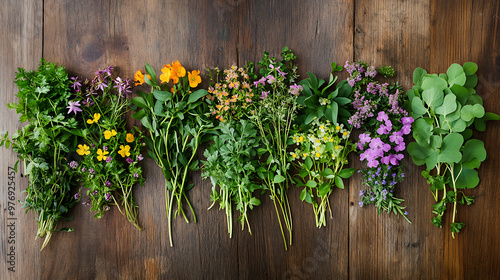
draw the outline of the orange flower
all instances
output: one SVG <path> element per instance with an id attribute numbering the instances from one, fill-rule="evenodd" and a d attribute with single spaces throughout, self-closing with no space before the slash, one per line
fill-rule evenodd
<path id="1" fill-rule="evenodd" d="M 140 85 L 141 85 L 145 82 L 144 77 L 144 73 L 143 75 L 141 70 L 138 70 L 135 74 L 134 76 L 135 86 Z"/>
<path id="2" fill-rule="evenodd" d="M 134 135 L 130 133 L 127 133 L 126 136 L 126 141 L 129 142 L 129 143 L 134 141 Z"/>
<path id="3" fill-rule="evenodd" d="M 170 68 L 165 65 L 164 64 L 164 68 L 161 69 L 162 74 L 160 76 L 161 83 L 168 83 L 170 81 L 172 72 Z"/>
<path id="4" fill-rule="evenodd" d="M 135 86 L 144 84 L 145 83 L 144 76 L 144 75 L 141 70 L 138 70 L 135 74 L 134 76 Z M 149 79 L 151 79 L 150 75 L 147 75 Z"/>
<path id="5" fill-rule="evenodd" d="M 201 71 L 195 70 L 191 71 L 193 72 L 188 72 L 188 78 L 190 87 L 194 88 L 195 87 L 200 83 L 201 83 L 201 77 L 199 76 L 200 72 Z"/>
<path id="6" fill-rule="evenodd" d="M 186 71 L 184 67 L 178 62 L 180 61 L 174 61 L 176 62 L 172 62 L 172 67 L 176 76 L 180 78 L 180 77 L 184 77 L 186 75 Z"/>

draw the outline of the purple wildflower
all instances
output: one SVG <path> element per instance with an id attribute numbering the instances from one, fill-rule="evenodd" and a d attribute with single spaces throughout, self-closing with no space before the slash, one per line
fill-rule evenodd
<path id="1" fill-rule="evenodd" d="M 406 217 L 408 214 L 408 212 L 406 211 L 403 213 Z"/>
<path id="2" fill-rule="evenodd" d="M 299 85 L 293 84 L 295 85 L 291 85 L 290 88 L 289 92 L 293 95 L 298 95 L 303 89 L 303 87 Z"/>
<path id="3" fill-rule="evenodd" d="M 137 161 L 142 161 L 144 159 L 142 155 L 143 154 L 139 154 L 137 157 Z"/>
<path id="4" fill-rule="evenodd" d="M 110 187 L 112 185 L 110 181 L 108 179 L 105 183 L 106 188 L 107 187 Z"/>
<path id="5" fill-rule="evenodd" d="M 127 157 L 126 162 L 130 164 L 132 164 L 134 161 L 129 157 Z"/>
<path id="6" fill-rule="evenodd" d="M 269 91 L 263 91 L 261 94 L 260 99 L 267 99 L 268 97 Z"/>
<path id="7" fill-rule="evenodd" d="M 91 174 L 95 174 L 95 170 L 91 168 L 89 170 L 90 175 Z"/>
<path id="8" fill-rule="evenodd" d="M 371 202 L 375 201 L 375 197 L 372 196 L 370 199 L 370 201 L 373 201 Z"/>
<path id="9" fill-rule="evenodd" d="M 80 81 L 78 76 L 76 77 L 72 77 L 69 79 L 73 80 L 73 84 L 71 86 L 74 90 L 78 92 L 79 91 L 80 91 L 82 85 L 81 83 L 81 79 Z"/>
<path id="10" fill-rule="evenodd" d="M 119 77 L 118 77 L 114 80 L 115 84 L 114 88 L 117 88 L 118 90 L 119 95 L 122 96 L 124 95 L 128 97 L 129 93 L 131 93 L 131 81 L 128 79 L 123 80 Z"/>
<path id="11" fill-rule="evenodd" d="M 106 159 L 107 164 L 108 163 L 112 161 L 112 157 L 108 156 Z"/>
<path id="12" fill-rule="evenodd" d="M 258 87 L 259 84 L 265 85 L 266 79 L 267 78 L 263 77 L 257 81 L 254 81 L 254 86 L 257 87 Z"/>
<path id="13" fill-rule="evenodd" d="M 68 114 L 69 114 L 73 111 L 76 116 L 77 112 L 83 111 L 79 108 L 81 106 L 80 101 L 69 101 L 68 104 L 69 105 L 65 108 L 69 109 L 67 113 Z"/>
<path id="14" fill-rule="evenodd" d="M 98 191 L 96 190 L 91 194 L 94 196 L 98 195 Z"/>
<path id="15" fill-rule="evenodd" d="M 79 193 L 75 193 L 74 195 L 74 199 L 77 200 L 80 198 L 80 194 Z"/>
<path id="16" fill-rule="evenodd" d="M 359 203 L 358 203 L 360 207 L 363 207 L 364 204 L 363 201 L 359 201 Z"/>
<path id="17" fill-rule="evenodd" d="M 78 167 L 78 163 L 76 161 L 72 161 L 68 164 L 70 168 L 75 169 Z"/>
<path id="18" fill-rule="evenodd" d="M 112 197 L 113 196 L 109 193 L 106 193 L 104 196 L 104 197 L 106 201 L 110 201 Z"/>
<path id="19" fill-rule="evenodd" d="M 85 172 L 86 170 L 86 168 L 84 167 L 82 167 L 81 172 Z"/>
<path id="20" fill-rule="evenodd" d="M 139 176 L 139 174 L 138 173 L 134 173 L 133 176 L 134 178 L 138 178 Z"/>
<path id="21" fill-rule="evenodd" d="M 362 189 L 359 194 L 359 196 L 363 196 L 365 193 L 364 189 L 363 191 Z"/>
<path id="22" fill-rule="evenodd" d="M 368 66 L 367 72 L 366 70 L 365 76 L 369 77 L 374 78 L 377 74 L 378 73 L 375 67 L 374 66 L 370 66 L 369 68 Z"/>
<path id="23" fill-rule="evenodd" d="M 272 84 L 276 82 L 276 78 L 274 76 L 270 75 L 269 75 L 266 77 L 268 84 Z"/>
<path id="24" fill-rule="evenodd" d="M 110 209 L 110 207 L 106 205 L 104 208 L 105 211 L 109 211 Z"/>

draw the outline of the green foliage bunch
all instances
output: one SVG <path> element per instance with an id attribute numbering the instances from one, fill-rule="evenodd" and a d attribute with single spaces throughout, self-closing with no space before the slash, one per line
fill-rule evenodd
<path id="1" fill-rule="evenodd" d="M 260 200 L 253 195 L 253 192 L 262 189 L 261 185 L 257 181 L 256 169 L 259 167 L 257 152 L 260 141 L 257 130 L 252 123 L 244 119 L 237 121 L 222 123 L 215 131 L 214 144 L 208 146 L 204 153 L 207 160 L 203 161 L 204 167 L 203 177 L 210 177 L 213 186 L 211 193 L 212 207 L 217 201 L 221 209 L 225 209 L 227 218 L 229 236 L 232 237 L 232 208 L 233 202 L 240 214 L 238 218 L 243 230 L 246 222 L 249 232 L 251 233 L 250 225 L 248 219 L 248 210 L 261 204 Z"/>
<path id="2" fill-rule="evenodd" d="M 463 228 L 465 224 L 461 222 L 456 222 L 457 204 L 464 204 L 471 205 L 474 201 L 474 196 L 466 196 L 462 190 L 474 188 L 479 184 L 478 169 L 487 156 L 482 140 L 472 138 L 473 132 L 471 128 L 472 124 L 479 131 L 485 131 L 485 121 L 500 119 L 498 115 L 485 112 L 482 99 L 475 91 L 478 79 L 476 72 L 478 68 L 475 63 L 467 62 L 463 66 L 455 63 L 450 66 L 445 74 L 429 74 L 422 68 L 416 68 L 413 74 L 414 87 L 408 93 L 411 103 L 412 116 L 416 120 L 413 124 L 413 136 L 416 141 L 409 144 L 408 151 L 416 165 L 425 165 L 426 169 L 422 173 L 429 183 L 431 191 L 437 203 L 433 207 L 435 216 L 431 220 L 433 224 L 439 227 L 443 226 L 442 219 L 449 203 L 453 204 L 452 221 L 450 225 L 452 236 Z M 441 191 L 442 196 L 438 197 Z"/>
<path id="3" fill-rule="evenodd" d="M 5 144 L 7 148 L 12 147 L 24 164 L 25 173 L 29 178 L 29 184 L 25 191 L 26 197 L 22 204 L 26 211 L 34 210 L 38 227 L 37 232 L 37 237 L 45 237 L 41 250 L 47 245 L 61 218 L 65 218 L 68 212 L 77 202 L 70 191 L 76 182 L 66 159 L 70 152 L 76 148 L 77 138 L 75 132 L 77 125 L 75 117 L 66 113 L 66 109 L 71 95 L 70 90 L 71 83 L 65 68 L 48 62 L 43 57 L 37 70 L 28 71 L 19 67 L 16 75 L 15 82 L 19 90 L 17 94 L 18 103 L 9 103 L 8 107 L 15 110 L 20 116 L 20 121 L 29 123 L 14 134 L 11 141 L 7 133 L 2 136 L 1 144 Z"/>

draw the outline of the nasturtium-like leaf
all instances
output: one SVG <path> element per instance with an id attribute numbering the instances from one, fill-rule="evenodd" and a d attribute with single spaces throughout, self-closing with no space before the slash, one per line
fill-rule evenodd
<path id="1" fill-rule="evenodd" d="M 486 150 L 484 146 L 484 142 L 480 140 L 476 139 L 469 139 L 465 144 L 463 148 L 462 164 L 470 168 L 479 168 L 481 162 L 485 160 L 487 155 Z"/>
<path id="2" fill-rule="evenodd" d="M 455 186 L 460 189 L 472 188 L 476 187 L 479 183 L 480 179 L 479 180 L 478 172 L 474 169 L 469 168 L 466 166 L 458 164 L 454 164 L 454 175 L 456 179 Z"/>
<path id="3" fill-rule="evenodd" d="M 459 133 L 464 131 L 465 130 L 467 126 L 466 122 L 462 119 L 458 119 L 450 123 L 451 127 L 450 128 L 451 132 L 455 132 Z"/>
<path id="4" fill-rule="evenodd" d="M 475 105 L 466 105 L 462 107 L 461 112 L 461 117 L 464 121 L 468 122 L 474 118 L 481 118 L 484 116 L 485 112 L 484 108 L 482 105 L 478 104 L 473 104 Z"/>
<path id="5" fill-rule="evenodd" d="M 462 66 L 456 63 L 454 63 L 447 69 L 448 83 L 451 87 L 455 84 L 457 84 L 462 86 L 465 84 L 466 80 L 466 75 Z"/>
<path id="6" fill-rule="evenodd" d="M 432 135 L 430 138 L 430 145 L 432 148 L 437 150 L 437 149 L 441 148 L 442 142 L 442 136 L 440 135 Z"/>
<path id="7" fill-rule="evenodd" d="M 417 142 L 421 145 L 428 144 L 430 141 L 430 136 L 433 134 L 433 130 L 432 119 L 428 118 L 419 118 L 414 122 L 412 126 L 413 132 L 413 136 Z"/>
<path id="8" fill-rule="evenodd" d="M 483 102 L 482 97 L 477 94 L 470 94 L 468 101 L 467 99 L 467 104 L 470 105 L 474 105 L 476 104 L 483 105 Z"/>
<path id="9" fill-rule="evenodd" d="M 450 89 L 456 96 L 457 101 L 460 102 L 461 105 L 465 105 L 470 95 L 468 90 L 464 87 L 457 84 L 454 84 Z"/>
<path id="10" fill-rule="evenodd" d="M 474 124 L 475 128 L 479 131 L 485 131 L 486 129 L 486 121 L 495 120 L 500 120 L 500 116 L 494 113 L 488 112 L 486 112 L 484 116 L 480 118 L 476 118 L 474 122 Z"/>
<path id="11" fill-rule="evenodd" d="M 414 70 L 413 77 L 413 83 L 416 85 L 421 86 L 422 84 L 423 79 L 425 74 L 427 74 L 427 71 L 424 69 L 420 67 L 418 67 Z"/>
<path id="12" fill-rule="evenodd" d="M 472 89 L 475 88 L 478 82 L 478 78 L 477 74 L 473 74 L 471 75 L 467 75 L 466 77 L 466 81 L 464 85 L 464 87 Z"/>
<path id="13" fill-rule="evenodd" d="M 442 89 L 438 89 L 437 87 L 434 87 L 427 89 L 422 92 L 422 98 L 425 103 L 431 108 L 434 109 L 437 107 L 442 105 L 444 97 L 444 93 Z"/>
<path id="14" fill-rule="evenodd" d="M 451 164 L 460 162 L 462 158 L 462 153 L 459 151 L 462 146 L 463 142 L 463 138 L 461 134 L 457 133 L 451 133 L 444 137 L 442 144 L 441 150 L 438 156 L 437 161 L 443 163 L 447 163 Z"/>
<path id="15" fill-rule="evenodd" d="M 440 72 L 439 77 L 446 81 L 448 81 L 448 76 L 446 74 L 442 73 L 441 74 Z"/>
<path id="16" fill-rule="evenodd" d="M 446 115 L 447 115 L 453 112 L 457 109 L 456 98 L 457 97 L 453 94 L 447 94 L 444 98 L 442 105 L 436 108 L 435 111 L 437 114 Z"/>
<path id="17" fill-rule="evenodd" d="M 417 119 L 424 115 L 427 111 L 422 101 L 419 97 L 415 97 L 412 99 L 411 106 L 414 120 L 415 119 Z"/>
<path id="18" fill-rule="evenodd" d="M 434 74 L 430 75 L 426 75 L 423 79 L 422 86 L 422 90 L 435 89 L 441 91 L 448 87 L 448 83 L 443 79 Z"/>
<path id="19" fill-rule="evenodd" d="M 471 62 L 467 62 L 463 64 L 463 69 L 466 75 L 468 75 L 468 76 L 476 73 L 478 69 L 478 67 L 476 63 Z"/>
<path id="20" fill-rule="evenodd" d="M 153 90 L 153 94 L 156 99 L 163 102 L 168 100 L 172 98 L 172 93 L 168 91 L 162 91 L 154 89 Z"/>

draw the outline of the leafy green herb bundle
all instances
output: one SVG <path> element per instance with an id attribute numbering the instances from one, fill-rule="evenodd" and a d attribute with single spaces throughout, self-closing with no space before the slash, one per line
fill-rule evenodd
<path id="1" fill-rule="evenodd" d="M 76 76 L 72 85 L 76 92 L 74 98 L 71 102 L 75 115 L 81 111 L 79 122 L 81 140 L 76 151 L 81 156 L 70 163 L 70 167 L 74 168 L 84 186 L 87 190 L 88 200 L 83 203 L 92 206 L 91 210 L 96 211 L 95 218 L 101 218 L 104 213 L 110 209 L 110 205 L 116 205 L 121 213 L 127 217 L 128 221 L 141 230 L 137 220 L 138 208 L 133 200 L 132 189 L 135 184 L 144 182 L 143 173 L 139 163 L 143 158 L 141 152 L 143 141 L 143 135 L 137 128 L 132 132 L 127 131 L 124 115 L 129 109 L 130 102 L 127 96 L 131 91 L 131 80 L 112 77 L 113 66 L 97 71 L 95 77 L 90 81 L 83 83 Z"/>
<path id="2" fill-rule="evenodd" d="M 66 112 L 70 95 L 70 80 L 64 67 L 49 63 L 43 57 L 37 70 L 29 71 L 19 67 L 15 80 L 20 92 L 16 94 L 20 103 L 11 103 L 7 106 L 20 114 L 20 121 L 29 123 L 12 136 L 12 140 L 8 139 L 8 134 L 4 135 L 1 143 L 5 144 L 7 148 L 12 144 L 13 149 L 24 163 L 25 174 L 29 176 L 29 184 L 25 191 L 26 197 L 22 207 L 35 211 L 38 228 L 37 237 L 45 237 L 41 250 L 47 245 L 60 219 L 65 217 L 69 209 L 77 203 L 70 191 L 76 181 L 66 159 L 70 152 L 76 149 L 77 137 L 73 132 L 77 126 L 77 122 L 74 117 Z M 60 229 L 60 231 L 71 231 L 71 229 Z"/>
<path id="3" fill-rule="evenodd" d="M 216 135 L 214 138 L 214 144 L 209 146 L 204 153 L 207 160 L 203 162 L 204 166 L 204 171 L 203 176 L 210 177 L 213 187 L 211 193 L 211 199 L 214 204 L 218 202 L 221 209 L 225 209 L 227 218 L 229 236 L 232 237 L 232 203 L 236 204 L 236 210 L 240 212 L 238 219 L 243 229 L 246 223 L 251 234 L 250 225 L 248 219 L 248 210 L 261 204 L 260 200 L 253 196 L 253 192 L 262 188 L 259 184 L 255 183 L 256 179 L 256 170 L 259 166 L 257 156 L 257 149 L 259 145 L 259 137 L 256 136 L 258 132 L 252 123 L 247 120 L 241 120 L 221 124 L 216 131 Z"/>
<path id="4" fill-rule="evenodd" d="M 207 104 L 204 98 L 208 93 L 204 88 L 191 92 L 201 81 L 198 70 L 194 70 L 187 73 L 180 63 L 177 61 L 162 68 L 159 84 L 155 71 L 150 65 L 146 64 L 146 76 L 140 70 L 135 74 L 136 86 L 145 83 L 151 87 L 151 93 L 137 92 L 139 96 L 132 99 L 135 112 L 132 117 L 141 121 L 144 127 L 149 131 L 149 135 L 145 137 L 145 143 L 149 149 L 148 154 L 157 164 L 161 168 L 166 180 L 165 187 L 165 194 L 169 233 L 170 245 L 173 246 L 172 231 L 171 227 L 172 223 L 173 205 L 177 202 L 177 208 L 175 216 L 182 215 L 188 223 L 188 218 L 182 206 L 182 200 L 186 201 L 193 215 L 194 220 L 196 223 L 196 216 L 187 195 L 187 191 L 193 187 L 195 183 L 190 183 L 188 173 L 199 169 L 199 163 L 195 158 L 199 146 L 206 141 L 205 132 L 213 126 L 209 120 Z M 167 85 L 172 80 L 172 86 Z"/>
<path id="5" fill-rule="evenodd" d="M 413 136 L 416 141 L 409 144 L 408 151 L 417 165 L 425 165 L 426 169 L 421 173 L 430 185 L 431 191 L 437 203 L 433 207 L 435 216 L 431 220 L 433 224 L 439 227 L 443 226 L 442 218 L 447 208 L 447 203 L 453 203 L 453 212 L 450 227 L 453 236 L 461 230 L 465 224 L 461 222 L 456 222 L 457 204 L 464 204 L 471 205 L 474 201 L 474 196 L 467 196 L 460 190 L 474 188 L 480 183 L 477 170 L 486 158 L 486 152 L 483 141 L 472 138 L 473 132 L 470 127 L 474 124 L 477 130 L 482 131 L 486 130 L 485 121 L 500 119 L 499 115 L 485 112 L 482 99 L 475 91 L 478 79 L 476 73 L 478 68 L 475 63 L 467 62 L 462 66 L 456 63 L 451 65 L 445 74 L 429 74 L 422 68 L 416 68 L 413 75 L 414 88 L 407 92 L 411 102 L 412 115 L 415 120 L 413 124 Z M 438 198 L 441 190 L 442 196 Z"/>
<path id="6" fill-rule="evenodd" d="M 297 77 L 296 68 L 293 62 L 296 57 L 286 46 L 282 52 L 282 59 L 270 58 L 269 53 L 265 52 L 262 60 L 258 63 L 261 67 L 260 72 L 261 78 L 253 83 L 260 101 L 253 103 L 252 113 L 249 118 L 257 128 L 261 137 L 262 147 L 258 149 L 258 156 L 267 157 L 267 161 L 261 161 L 261 165 L 256 172 L 264 183 L 265 188 L 269 191 L 276 210 L 281 231 L 286 250 L 287 244 L 281 216 L 289 233 L 289 242 L 292 243 L 292 221 L 290 205 L 288 201 L 287 190 L 291 180 L 288 172 L 290 165 L 287 149 L 289 145 L 288 142 L 298 106 L 297 99 L 302 87 L 294 83 Z"/>

